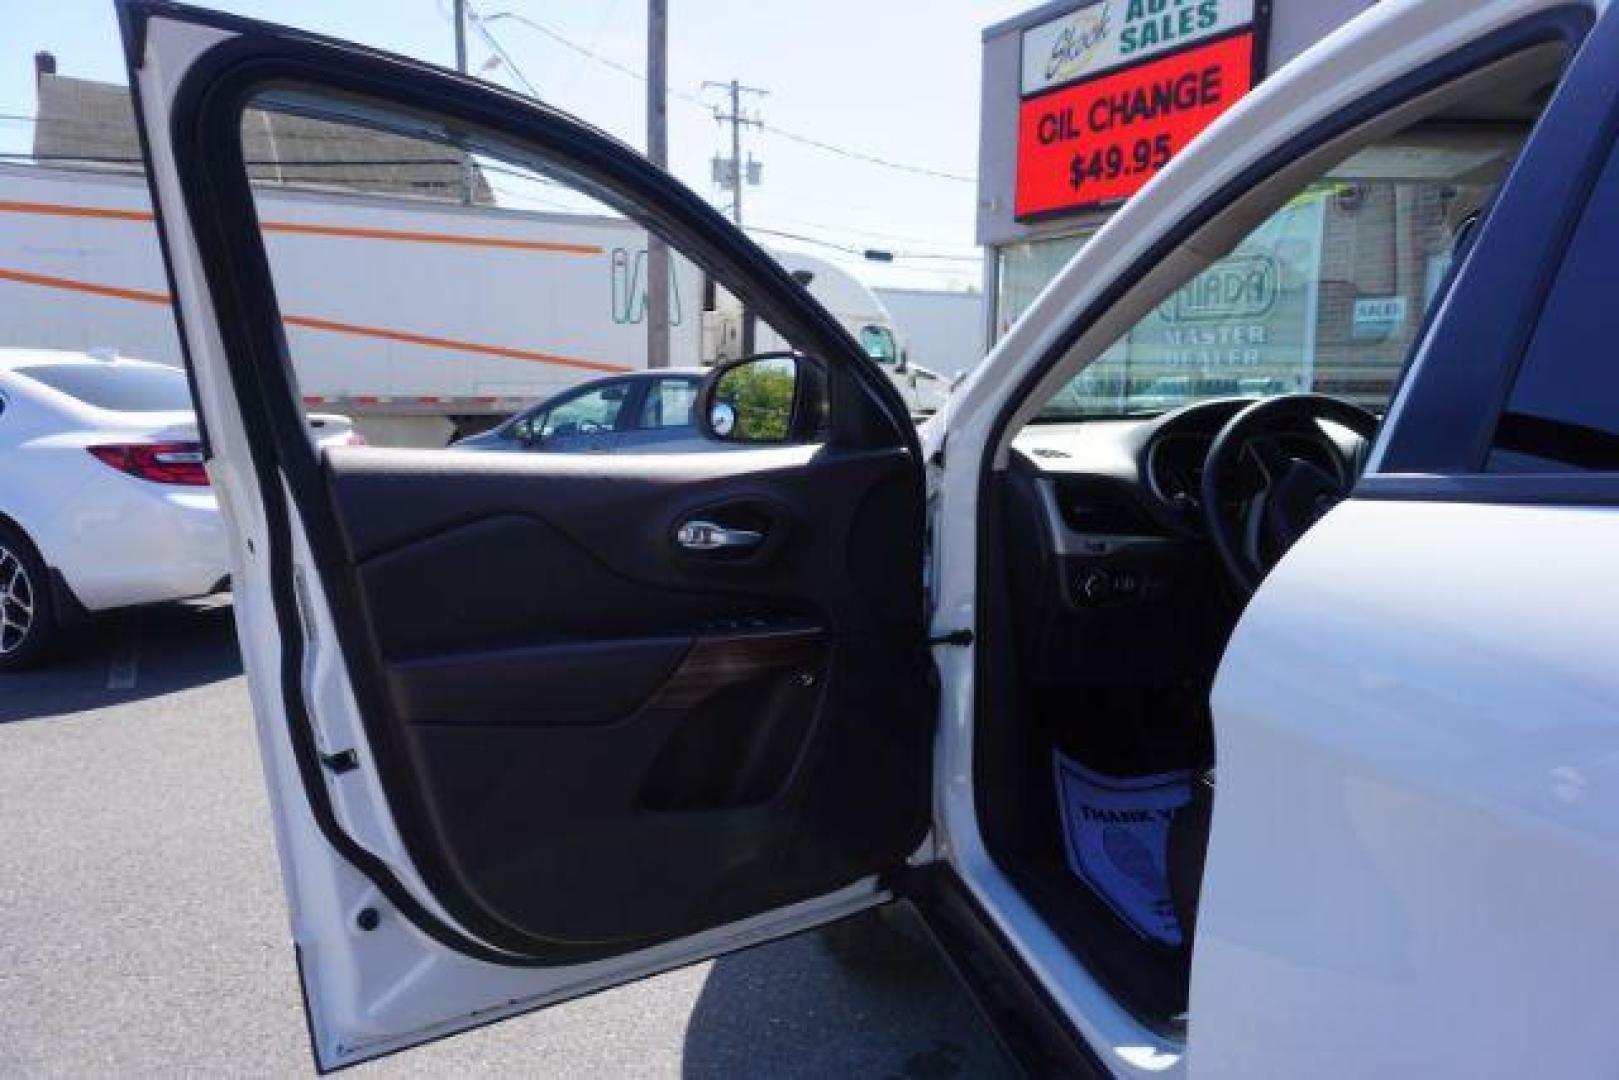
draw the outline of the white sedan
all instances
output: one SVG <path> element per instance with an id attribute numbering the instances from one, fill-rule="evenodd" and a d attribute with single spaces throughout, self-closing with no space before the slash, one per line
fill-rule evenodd
<path id="1" fill-rule="evenodd" d="M 93 612 L 212 593 L 228 585 L 229 561 L 218 505 L 205 472 L 197 423 L 185 374 L 176 368 L 128 358 L 104 358 L 75 351 L 0 350 L 0 671 L 22 667 L 45 656 L 63 628 Z M 321 422 L 320 443 L 353 439 L 344 418 L 310 417 Z"/>

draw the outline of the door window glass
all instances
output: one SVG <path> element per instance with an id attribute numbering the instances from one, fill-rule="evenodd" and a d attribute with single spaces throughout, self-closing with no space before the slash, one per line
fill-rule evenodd
<path id="1" fill-rule="evenodd" d="M 1464 136 L 1408 134 L 1361 150 L 1306 188 L 1241 239 L 1230 251 L 1163 300 L 1045 404 L 1042 419 L 1053 420 L 1159 413 L 1199 400 L 1220 397 L 1261 397 L 1305 391 L 1327 394 L 1382 413 L 1465 222 L 1477 214 L 1516 153 L 1521 138 L 1515 131 Z"/>
<path id="2" fill-rule="evenodd" d="M 29 365 L 18 368 L 22 375 L 95 408 L 117 411 L 143 412 L 152 411 L 192 411 L 193 403 L 185 374 L 178 369 L 151 365 L 106 362 L 102 363 L 62 363 Z"/>
<path id="3" fill-rule="evenodd" d="M 886 327 L 874 325 L 866 325 L 860 332 L 861 343 L 867 355 L 880 364 L 891 367 L 898 362 L 898 349 L 892 331 Z"/>
<path id="4" fill-rule="evenodd" d="M 1613 156 L 1607 164 L 1566 255 L 1501 416 L 1485 470 L 1493 472 L 1619 472 L 1619 368 L 1608 351 L 1619 338 L 1619 307 L 1613 299 L 1613 284 L 1619 267 L 1619 155 Z"/>
<path id="5" fill-rule="evenodd" d="M 535 415 L 527 439 L 553 439 L 568 452 L 608 452 L 609 440 L 568 436 L 602 435 L 619 425 L 624 389 L 569 397 L 584 384 L 647 368 L 655 236 L 600 189 L 532 148 L 382 105 L 328 97 L 323 91 L 288 86 L 261 93 L 244 113 L 241 142 L 299 396 L 310 411 L 348 415 L 371 446 L 450 447 L 456 451 L 509 449 L 522 427 L 501 422 L 528 409 Z M 669 244 L 667 364 L 693 368 L 736 357 L 751 338 L 788 350 L 800 346 L 746 310 L 737 293 Z M 677 424 L 682 414 L 673 385 L 659 399 Z"/>
<path id="6" fill-rule="evenodd" d="M 565 401 L 549 409 L 537 435 L 542 442 L 548 439 L 575 436 L 601 435 L 612 432 L 616 426 L 619 413 L 629 391 L 628 384 L 618 383 L 603 387 Z"/>
<path id="7" fill-rule="evenodd" d="M 642 406 L 639 427 L 643 429 L 685 428 L 694 426 L 692 413 L 696 398 L 698 382 L 688 379 L 659 379 L 649 389 Z"/>

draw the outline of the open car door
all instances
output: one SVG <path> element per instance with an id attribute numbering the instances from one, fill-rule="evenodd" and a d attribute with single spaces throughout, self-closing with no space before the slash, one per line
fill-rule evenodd
<path id="1" fill-rule="evenodd" d="M 281 28 L 163 3 L 120 7 L 148 172 L 215 487 L 233 539 L 235 602 L 317 1060 L 324 1071 L 840 917 L 887 898 L 887 873 L 903 866 L 928 835 L 933 698 L 923 634 L 923 489 L 918 447 L 899 396 L 851 338 L 771 259 L 706 204 L 627 147 L 549 109 L 445 70 Z M 302 424 L 299 378 L 324 350 L 370 341 L 379 364 L 536 364 L 611 372 L 631 366 L 560 341 L 469 341 L 443 329 L 444 312 L 389 309 L 388 277 L 426 248 L 446 253 L 442 296 L 505 259 L 531 259 L 534 286 L 522 301 L 530 330 L 595 300 L 566 293 L 585 278 L 547 278 L 556 259 L 600 259 L 603 296 L 622 283 L 600 229 L 651 232 L 668 243 L 677 283 L 692 265 L 794 347 L 783 369 L 814 422 L 746 431 L 734 409 L 713 426 L 758 441 L 713 454 L 622 456 L 312 446 Z M 525 197 L 549 208 L 521 223 L 554 230 L 550 239 L 515 239 L 468 212 L 464 227 L 428 232 L 363 224 L 378 200 L 353 197 L 355 223 L 267 217 L 259 200 L 268 186 L 442 194 L 445 184 L 485 208 Z M 321 243 L 322 258 L 354 260 L 355 298 L 301 294 L 297 245 Z M 478 293 L 491 336 L 512 314 L 496 295 Z"/>

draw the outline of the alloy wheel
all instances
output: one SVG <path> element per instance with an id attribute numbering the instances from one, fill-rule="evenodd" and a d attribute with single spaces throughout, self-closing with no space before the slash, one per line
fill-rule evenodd
<path id="1" fill-rule="evenodd" d="M 0 656 L 9 655 L 21 649 L 32 631 L 36 607 L 35 586 L 18 554 L 6 547 L 0 545 Z"/>

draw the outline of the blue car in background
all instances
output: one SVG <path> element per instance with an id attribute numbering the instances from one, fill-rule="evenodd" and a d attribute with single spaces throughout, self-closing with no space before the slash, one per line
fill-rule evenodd
<path id="1" fill-rule="evenodd" d="M 693 425 L 693 410 L 705 368 L 677 368 L 638 372 L 590 381 L 521 411 L 490 430 L 454 442 L 450 449 L 473 451 L 572 453 L 671 453 L 713 451 L 726 447 L 703 437 Z"/>

